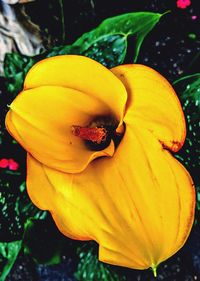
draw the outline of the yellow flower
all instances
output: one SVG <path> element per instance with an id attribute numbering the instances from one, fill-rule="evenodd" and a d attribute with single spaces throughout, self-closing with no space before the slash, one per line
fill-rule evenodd
<path id="1" fill-rule="evenodd" d="M 99 245 L 99 260 L 108 263 L 138 269 L 145 269 L 151 267 L 155 271 L 158 264 L 174 254 L 183 246 L 190 232 L 194 217 L 195 195 L 192 180 L 185 168 L 172 156 L 170 151 L 177 152 L 183 145 L 186 133 L 184 116 L 178 99 L 172 87 L 159 73 L 144 65 L 122 65 L 109 70 L 100 64 L 86 57 L 71 55 L 48 58 L 34 65 L 27 75 L 23 90 L 12 103 L 6 118 L 7 129 L 28 153 L 27 168 L 27 187 L 30 198 L 39 208 L 50 211 L 60 231 L 70 238 L 84 240 L 95 240 Z"/>

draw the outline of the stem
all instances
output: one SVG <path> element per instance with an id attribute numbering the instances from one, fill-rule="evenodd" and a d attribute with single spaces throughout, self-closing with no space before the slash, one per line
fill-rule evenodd
<path id="1" fill-rule="evenodd" d="M 65 41 L 66 34 L 65 31 L 65 26 L 64 11 L 64 7 L 63 0 L 59 0 L 60 8 L 61 20 L 62 34 L 62 40 L 64 44 Z"/>
<path id="2" fill-rule="evenodd" d="M 196 76 L 200 76 L 200 73 L 195 73 L 195 74 L 184 76 L 174 81 L 173 84 L 174 85 L 178 83 L 183 80 L 185 80 L 189 78 L 192 78 Z"/>
<path id="3" fill-rule="evenodd" d="M 157 268 L 154 264 L 151 268 L 152 268 L 153 274 L 156 279 L 157 276 Z"/>
<path id="4" fill-rule="evenodd" d="M 171 13 L 171 10 L 168 10 L 166 11 L 162 14 L 160 15 L 164 16 L 166 14 Z"/>

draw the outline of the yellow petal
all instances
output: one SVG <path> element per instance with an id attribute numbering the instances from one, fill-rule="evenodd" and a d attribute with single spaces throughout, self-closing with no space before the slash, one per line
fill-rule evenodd
<path id="1" fill-rule="evenodd" d="M 27 184 L 29 194 L 34 203 L 39 207 L 50 211 L 60 231 L 71 238 L 85 240 L 93 239 L 99 243 L 99 260 L 109 263 L 137 269 L 154 268 L 161 262 L 175 253 L 184 243 L 189 234 L 193 222 L 195 198 L 192 180 L 184 167 L 165 150 L 152 133 L 145 129 L 128 124 L 123 138 L 112 158 L 99 158 L 92 162 L 83 173 L 73 175 L 61 173 L 44 166 L 29 156 Z M 37 173 L 37 180 L 34 178 Z"/>
<path id="2" fill-rule="evenodd" d="M 128 93 L 127 112 L 124 120 L 126 124 L 133 122 L 139 127 L 144 127 L 153 133 L 163 145 L 173 151 L 178 151 L 184 143 L 186 131 L 185 126 L 185 121 L 182 109 L 179 101 L 172 87 L 166 79 L 154 70 L 146 66 L 145 65 L 126 65 L 118 66 L 110 70 L 124 83 Z"/>
<path id="3" fill-rule="evenodd" d="M 106 149 L 99 151 L 90 151 L 86 146 L 84 140 L 72 134 L 72 125 L 88 126 L 97 115 L 104 116 L 111 116 L 111 110 L 102 102 L 96 98 L 72 89 L 56 86 L 42 86 L 37 88 L 24 91 L 20 93 L 10 106 L 10 110 L 7 115 L 6 120 L 6 125 L 10 133 L 23 147 L 39 161 L 55 169 L 66 172 L 73 173 L 79 172 L 85 168 L 89 162 L 97 157 L 104 156 L 111 156 L 114 151 L 114 145 L 112 141 Z"/>
<path id="4" fill-rule="evenodd" d="M 119 79 L 117 79 L 113 73 L 99 63 L 87 57 L 74 55 L 64 55 L 53 57 L 40 61 L 31 68 L 26 77 L 24 84 L 24 88 L 27 89 L 33 88 L 45 85 L 68 87 L 83 92 L 104 102 L 107 106 L 111 107 L 114 114 L 119 122 L 122 119 L 127 98 L 127 93 L 124 86 Z"/>

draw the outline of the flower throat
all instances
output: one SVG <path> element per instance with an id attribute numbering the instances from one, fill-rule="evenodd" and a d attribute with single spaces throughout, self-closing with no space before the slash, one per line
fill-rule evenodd
<path id="1" fill-rule="evenodd" d="M 110 117 L 101 116 L 96 118 L 88 125 L 89 126 L 83 127 L 77 125 L 73 125 L 72 128 L 72 134 L 75 136 L 79 137 L 84 140 L 86 145 L 90 150 L 99 151 L 105 149 L 110 144 L 111 140 L 111 138 L 114 142 L 116 147 L 117 147 L 123 136 L 123 133 L 119 133 L 115 131 L 118 125 L 117 121 Z"/>

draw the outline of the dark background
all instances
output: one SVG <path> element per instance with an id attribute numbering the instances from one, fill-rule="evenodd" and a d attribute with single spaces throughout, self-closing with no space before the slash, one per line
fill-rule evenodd
<path id="1" fill-rule="evenodd" d="M 64 23 L 62 24 L 60 19 L 62 14 L 59 1 L 53 0 L 41 0 L 26 4 L 25 10 L 33 22 L 40 26 L 41 35 L 45 49 L 49 49 L 54 46 L 73 43 L 79 36 L 97 26 L 103 19 L 124 13 L 139 11 L 149 11 L 163 13 L 170 9 L 170 13 L 166 14 L 146 38 L 142 46 L 138 60 L 138 62 L 152 67 L 158 71 L 171 81 L 183 76 L 199 72 L 200 44 L 200 15 L 199 0 L 192 0 L 191 5 L 185 9 L 176 8 L 176 0 L 104 0 L 75 0 L 63 1 Z M 197 226 L 192 232 L 187 242 L 180 252 L 158 267 L 158 276 L 157 280 L 172 281 L 187 281 L 200 280 L 200 230 Z M 63 255 L 62 262 L 58 265 L 53 266 L 41 265 L 36 265 L 31 258 L 21 253 L 7 279 L 9 281 L 66 281 L 73 280 L 74 260 L 67 254 Z M 130 281 L 137 281 L 154 280 L 151 272 L 143 271 L 127 270 L 126 273 Z M 129 62 L 132 55 L 131 48 L 135 40 L 130 40 L 128 62 Z M 1 87 L 3 90 L 3 77 Z M 198 18 L 193 19 L 194 15 Z"/>

